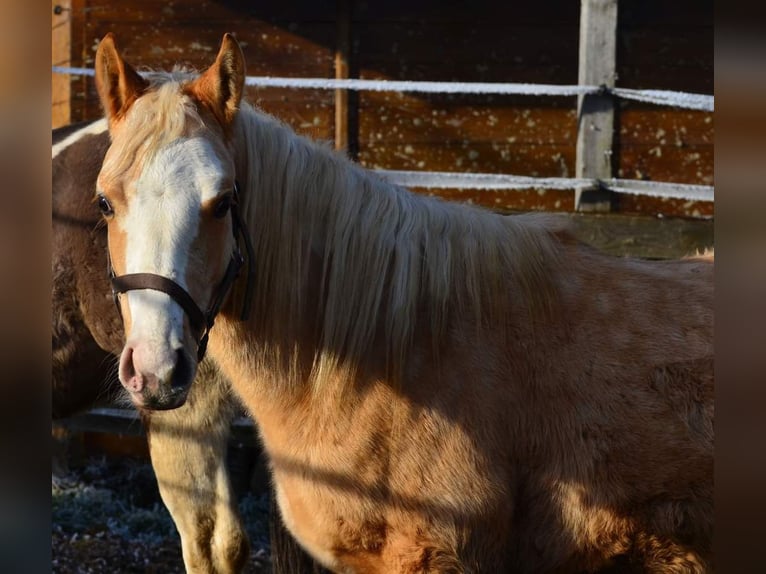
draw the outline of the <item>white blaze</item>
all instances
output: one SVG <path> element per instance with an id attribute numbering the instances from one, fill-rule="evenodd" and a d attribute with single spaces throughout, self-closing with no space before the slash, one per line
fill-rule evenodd
<path id="1" fill-rule="evenodd" d="M 130 197 L 128 211 L 121 221 L 126 238 L 126 273 L 153 273 L 172 280 L 188 291 L 187 270 L 193 243 L 198 233 L 201 204 L 226 190 L 221 186 L 226 174 L 223 165 L 209 142 L 201 138 L 182 138 L 161 149 L 144 168 L 133 189 L 126 190 Z M 156 346 L 157 360 L 161 363 L 175 361 L 174 350 L 183 347 L 184 310 L 164 292 L 149 290 L 133 290 L 126 293 L 132 321 L 130 340 L 135 344 Z M 195 301 L 203 310 L 207 301 Z"/>

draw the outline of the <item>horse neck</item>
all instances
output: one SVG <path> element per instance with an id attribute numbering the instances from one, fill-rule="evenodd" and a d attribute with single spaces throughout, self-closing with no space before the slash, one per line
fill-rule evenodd
<path id="1" fill-rule="evenodd" d="M 327 238 L 338 192 L 349 187 L 349 179 L 364 179 L 363 172 L 348 161 L 325 147 L 300 136 L 277 120 L 244 106 L 240 113 L 235 132 L 235 167 L 241 190 L 241 209 L 254 249 L 257 280 L 253 295 L 251 317 L 247 332 L 255 336 L 265 364 L 271 359 L 272 372 L 289 373 L 291 381 L 305 380 L 312 369 L 319 342 L 319 302 L 324 296 L 320 288 L 327 265 Z M 297 358 L 290 349 L 297 349 Z"/>
<path id="2" fill-rule="evenodd" d="M 550 288 L 547 272 L 551 250 L 541 226 L 519 223 L 473 209 L 411 194 L 385 182 L 324 147 L 299 136 L 278 121 L 244 107 L 236 131 L 236 167 L 242 190 L 242 210 L 254 244 L 257 278 L 248 333 L 256 334 L 257 348 L 270 353 L 272 367 L 298 384 L 310 378 L 336 380 L 333 371 L 343 371 L 347 359 L 352 369 L 370 359 L 372 347 L 383 348 L 384 360 L 401 367 L 412 340 L 419 311 L 430 333 L 443 333 L 448 318 L 455 313 L 472 313 L 477 323 L 487 320 L 505 323 L 509 309 L 509 277 L 523 293 L 516 298 L 539 298 L 545 306 Z"/>

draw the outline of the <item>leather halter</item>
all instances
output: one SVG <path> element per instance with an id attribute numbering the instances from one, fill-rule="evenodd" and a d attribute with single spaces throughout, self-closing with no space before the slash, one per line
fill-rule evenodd
<path id="1" fill-rule="evenodd" d="M 232 256 L 222 279 L 214 292 L 207 311 L 203 312 L 188 292 L 177 283 L 166 277 L 151 273 L 135 273 L 115 276 L 108 250 L 108 271 L 112 287 L 113 299 L 122 318 L 122 314 L 119 302 L 119 294 L 134 290 L 149 289 L 164 292 L 180 305 L 186 314 L 198 345 L 197 360 L 202 361 L 206 351 L 209 333 L 228 292 L 237 278 L 245 260 L 239 249 L 239 237 L 243 240 L 247 254 L 247 280 L 245 297 L 241 314 L 241 320 L 246 320 L 249 315 L 251 295 L 254 281 L 253 250 L 249 235 L 239 212 L 239 187 L 235 181 L 232 202 L 230 208 L 235 246 Z"/>

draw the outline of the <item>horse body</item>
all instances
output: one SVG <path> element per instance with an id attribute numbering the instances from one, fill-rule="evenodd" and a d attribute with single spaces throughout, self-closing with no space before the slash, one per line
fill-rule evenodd
<path id="1" fill-rule="evenodd" d="M 622 554 L 647 571 L 702 571 L 710 567 L 712 527 L 712 265 L 699 261 L 657 263 L 608 257 L 576 242 L 557 220 L 544 216 L 504 217 L 415 195 L 387 183 L 240 102 L 245 67 L 237 44 L 227 35 L 215 63 L 195 82 L 143 81 L 122 59 L 108 36 L 97 53 L 97 82 L 114 140 L 99 178 L 116 273 L 166 274 L 199 303 L 207 302 L 235 245 L 228 217 L 232 181 L 241 182 L 240 210 L 251 234 L 257 272 L 250 319 L 241 321 L 236 308 L 246 294 L 238 284 L 210 334 L 209 351 L 257 421 L 272 468 L 280 508 L 287 526 L 314 557 L 337 572 L 594 572 Z M 191 381 L 188 366 L 196 342 L 173 294 L 152 291 L 152 312 L 136 297 L 122 297 L 123 314 L 143 325 L 128 335 L 120 378 L 138 404 L 175 402 Z M 162 236 L 165 253 L 134 265 L 140 241 L 152 243 L 169 215 L 145 206 L 174 205 L 171 237 Z M 161 348 L 148 357 L 135 352 L 148 341 Z M 143 217 L 141 233 L 131 223 Z"/>
<path id="2" fill-rule="evenodd" d="M 561 297 L 544 323 L 530 324 L 521 305 L 504 334 L 477 327 L 472 313 L 451 320 L 437 362 L 433 357 L 433 342 L 427 332 L 416 333 L 402 389 L 387 380 L 380 356 L 361 368 L 354 385 L 343 385 L 343 394 L 315 394 L 305 387 L 276 403 L 271 389 L 252 384 L 266 376 L 227 351 L 257 344 L 223 319 L 211 341 L 211 350 L 257 419 L 272 465 L 280 506 L 287 525 L 311 553 L 332 569 L 365 572 L 475 571 L 482 572 L 596 571 L 617 555 L 630 554 L 649 571 L 669 571 L 676 559 L 679 571 L 703 567 L 708 556 L 694 556 L 694 548 L 710 548 L 712 533 L 712 266 L 703 262 L 640 262 L 609 258 L 572 243 L 565 249 L 564 265 L 553 281 Z M 510 291 L 507 297 L 524 301 L 521 293 Z"/>

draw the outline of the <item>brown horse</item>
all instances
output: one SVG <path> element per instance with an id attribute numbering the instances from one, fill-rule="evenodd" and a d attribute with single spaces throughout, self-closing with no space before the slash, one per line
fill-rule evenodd
<path id="1" fill-rule="evenodd" d="M 113 139 L 98 177 L 97 200 L 108 226 L 109 247 L 126 333 L 118 375 L 135 403 L 164 409 L 184 403 L 208 336 L 210 353 L 256 420 L 271 463 L 280 508 L 288 528 L 314 557 L 336 572 L 568 572 L 606 567 L 620 554 L 646 572 L 701 572 L 711 569 L 713 517 L 713 265 L 700 261 L 653 262 L 606 256 L 576 241 L 556 218 L 531 215 L 509 217 L 420 196 L 386 182 L 241 102 L 246 68 L 238 44 L 227 34 L 214 64 L 196 79 L 163 73 L 144 78 L 125 62 L 108 34 L 96 52 L 96 83 Z M 248 241 L 253 244 L 247 267 L 256 271 L 253 285 L 241 279 L 227 295 Z"/>

